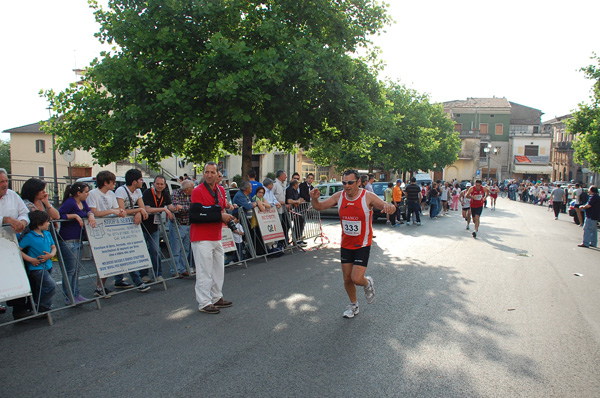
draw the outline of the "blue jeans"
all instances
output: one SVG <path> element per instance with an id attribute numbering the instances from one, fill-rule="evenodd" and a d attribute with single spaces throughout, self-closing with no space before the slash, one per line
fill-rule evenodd
<path id="1" fill-rule="evenodd" d="M 41 307 L 51 308 L 54 294 L 56 288 L 56 284 L 54 280 L 51 276 L 51 268 L 48 270 L 30 270 L 28 274 L 35 303 Z"/>
<path id="2" fill-rule="evenodd" d="M 431 218 L 435 217 L 439 214 L 441 207 L 441 199 L 438 195 L 438 197 L 431 198 L 430 203 L 430 216 Z"/>
<path id="3" fill-rule="evenodd" d="M 155 276 L 157 277 L 162 275 L 161 253 L 160 244 L 160 229 L 152 233 L 148 233 L 145 229 L 144 231 L 144 237 L 146 241 L 147 247 L 154 271 Z M 140 270 L 140 276 L 146 276 L 149 274 L 148 269 Z"/>
<path id="4" fill-rule="evenodd" d="M 597 220 L 593 220 L 587 217 L 586 216 L 583 228 L 583 244 L 587 246 L 597 247 L 597 230 L 598 232 L 597 224 Z"/>
<path id="5" fill-rule="evenodd" d="M 62 277 L 62 286 L 63 292 L 67 298 L 69 297 L 67 291 L 67 286 L 70 285 L 74 299 L 80 295 L 79 285 L 78 281 L 79 277 L 80 266 L 82 250 L 82 245 L 80 241 L 66 241 L 59 240 L 59 245 L 64 262 L 65 272 Z"/>
<path id="6" fill-rule="evenodd" d="M 181 244 L 177 234 L 176 225 L 172 220 L 169 233 L 169 239 L 173 256 L 173 259 L 178 273 L 182 273 L 187 271 L 185 260 L 187 257 L 189 266 L 192 267 L 191 256 L 190 225 L 177 225 L 178 230 L 181 238 Z M 171 269 L 171 274 L 175 274 L 175 270 Z M 180 245 L 183 244 L 183 247 Z"/>

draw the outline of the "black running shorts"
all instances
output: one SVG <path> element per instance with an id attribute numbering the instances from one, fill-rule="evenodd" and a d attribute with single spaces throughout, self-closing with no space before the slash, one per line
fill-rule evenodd
<path id="1" fill-rule="evenodd" d="M 351 263 L 360 266 L 367 267 L 367 265 L 370 253 L 370 246 L 367 246 L 352 250 L 341 247 L 341 263 L 345 264 L 346 263 Z"/>
<path id="2" fill-rule="evenodd" d="M 474 216 L 480 216 L 482 213 L 483 207 L 477 207 L 475 208 L 471 207 L 471 215 Z"/>

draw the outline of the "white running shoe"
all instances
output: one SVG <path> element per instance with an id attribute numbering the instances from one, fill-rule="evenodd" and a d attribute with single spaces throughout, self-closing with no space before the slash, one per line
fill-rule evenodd
<path id="1" fill-rule="evenodd" d="M 344 310 L 343 317 L 346 318 L 352 318 L 359 313 L 359 307 L 358 303 L 355 304 L 351 303 L 351 304 L 347 306 L 345 312 Z"/>
<path id="2" fill-rule="evenodd" d="M 368 281 L 368 285 L 364 287 L 365 297 L 368 304 L 372 304 L 373 303 L 375 299 L 374 284 L 372 277 L 368 276 L 365 277 Z"/>

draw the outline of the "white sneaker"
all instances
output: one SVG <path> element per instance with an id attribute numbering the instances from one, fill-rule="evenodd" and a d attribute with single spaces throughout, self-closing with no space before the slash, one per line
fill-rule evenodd
<path id="1" fill-rule="evenodd" d="M 158 276 L 156 279 L 157 282 L 163 282 L 164 280 L 165 279 L 161 276 Z"/>
<path id="2" fill-rule="evenodd" d="M 409 226 L 412 224 L 410 222 L 406 222 L 406 225 Z"/>
<path id="3" fill-rule="evenodd" d="M 368 285 L 364 287 L 365 297 L 368 304 L 372 304 L 373 303 L 375 299 L 374 284 L 372 277 L 368 276 L 365 277 L 368 281 Z"/>
<path id="4" fill-rule="evenodd" d="M 347 306 L 345 312 L 344 310 L 343 317 L 346 318 L 352 318 L 359 313 L 359 307 L 358 303 L 355 304 L 351 303 L 351 304 Z"/>
<path id="5" fill-rule="evenodd" d="M 143 276 L 141 279 L 143 283 L 151 283 L 152 281 L 152 280 L 149 276 L 145 275 L 147 276 Z"/>

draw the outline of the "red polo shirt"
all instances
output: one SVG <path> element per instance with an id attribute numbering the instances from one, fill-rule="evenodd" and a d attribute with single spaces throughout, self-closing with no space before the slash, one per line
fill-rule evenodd
<path id="1" fill-rule="evenodd" d="M 190 238 L 192 242 L 197 241 L 220 241 L 222 238 L 222 222 L 215 222 L 213 223 L 192 223 L 190 230 Z M 200 203 L 206 206 L 210 206 L 215 204 L 215 198 L 207 189 L 204 184 L 199 184 L 192 192 L 191 199 L 191 203 Z M 222 186 L 216 185 L 219 200 L 219 204 L 224 210 L 227 206 L 226 195 L 224 188 Z"/>

